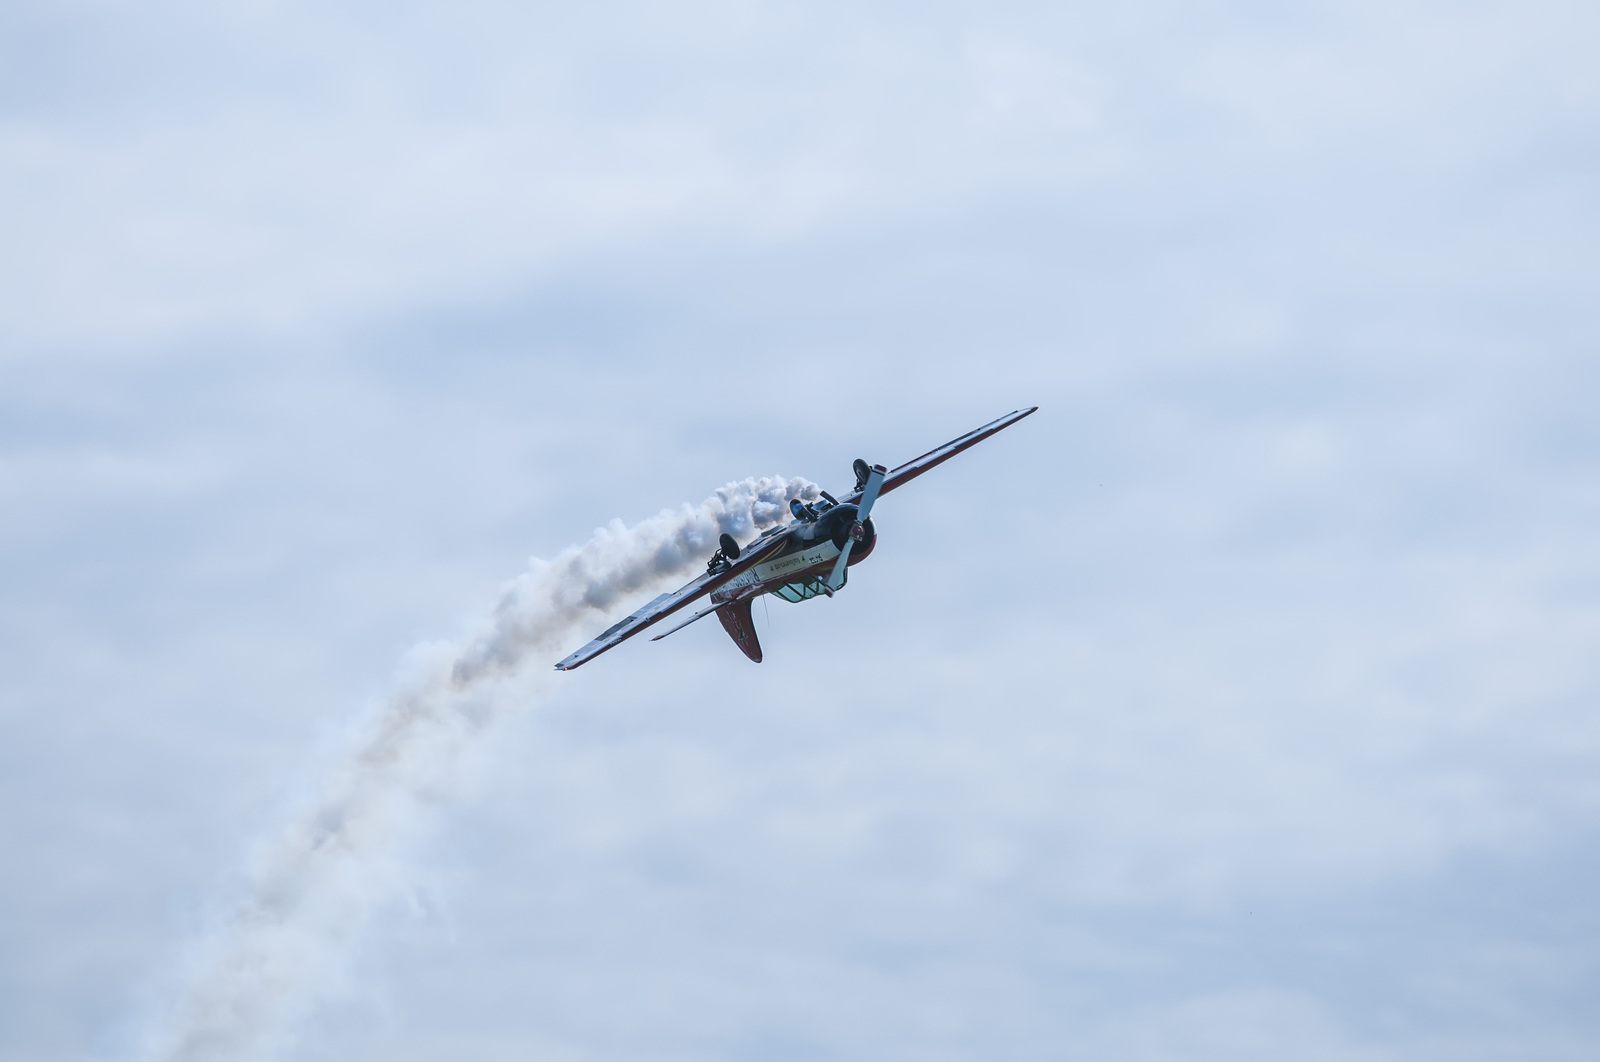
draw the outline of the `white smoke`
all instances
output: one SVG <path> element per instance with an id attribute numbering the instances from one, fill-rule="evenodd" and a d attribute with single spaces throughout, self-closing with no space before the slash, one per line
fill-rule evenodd
<path id="1" fill-rule="evenodd" d="M 532 560 L 530 570 L 510 584 L 483 631 L 461 644 L 432 646 L 418 654 L 416 672 L 397 695 L 357 729 L 334 764 L 278 832 L 260 845 L 237 892 L 195 948 L 177 994 L 136 1052 L 146 1062 L 218 1062 L 269 1057 L 282 1049 L 302 1013 L 338 983 L 348 946 L 375 905 L 404 891 L 404 853 L 431 805 L 459 779 L 462 760 L 496 721 L 529 705 L 533 693 L 527 679 L 550 681 L 553 661 L 574 648 L 581 633 L 599 629 L 642 592 L 678 579 L 708 559 L 721 532 L 743 540 L 786 516 L 790 499 L 815 500 L 819 489 L 805 480 L 768 477 L 728 484 L 700 505 L 667 510 L 630 528 L 616 521 L 550 561 Z"/>

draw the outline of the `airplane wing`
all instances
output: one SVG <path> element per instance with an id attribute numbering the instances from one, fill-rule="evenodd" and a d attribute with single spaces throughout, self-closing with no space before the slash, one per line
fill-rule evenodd
<path id="1" fill-rule="evenodd" d="M 785 524 L 771 529 L 742 550 L 738 560 L 722 572 L 702 574 L 675 592 L 660 595 L 622 620 L 608 628 L 594 639 L 556 664 L 556 670 L 569 671 L 623 642 L 694 601 L 717 589 L 744 570 L 777 550 L 785 540 Z"/>
<path id="2" fill-rule="evenodd" d="M 1010 413 L 944 444 L 889 471 L 886 476 L 879 491 L 879 496 L 895 489 L 970 447 L 982 441 L 1038 410 L 1036 406 Z M 858 502 L 863 492 L 858 489 L 843 497 L 842 502 Z"/>

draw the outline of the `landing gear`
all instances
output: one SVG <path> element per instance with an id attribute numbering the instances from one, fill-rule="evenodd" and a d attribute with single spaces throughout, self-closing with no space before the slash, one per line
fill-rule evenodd
<path id="1" fill-rule="evenodd" d="M 731 562 L 738 559 L 741 551 L 736 541 L 731 535 L 724 533 L 719 538 L 719 549 L 714 553 L 707 566 L 708 574 L 720 574 L 727 571 L 731 568 Z"/>

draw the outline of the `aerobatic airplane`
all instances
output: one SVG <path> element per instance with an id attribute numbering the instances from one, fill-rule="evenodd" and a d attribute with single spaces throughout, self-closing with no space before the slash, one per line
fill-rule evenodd
<path id="1" fill-rule="evenodd" d="M 791 501 L 792 522 L 772 527 L 743 548 L 729 535 L 724 533 L 705 573 L 673 593 L 660 595 L 555 665 L 557 670 L 570 671 L 707 595 L 710 603 L 653 639 L 658 640 L 714 612 L 745 656 L 758 663 L 764 658 L 755 631 L 751 609 L 756 597 L 770 593 L 792 603 L 838 592 L 846 583 L 848 567 L 868 558 L 876 544 L 876 531 L 869 516 L 878 498 L 1036 411 L 1037 407 L 1012 412 L 891 470 L 857 459 L 854 463 L 855 487 L 838 501 L 825 491 L 813 505 Z"/>

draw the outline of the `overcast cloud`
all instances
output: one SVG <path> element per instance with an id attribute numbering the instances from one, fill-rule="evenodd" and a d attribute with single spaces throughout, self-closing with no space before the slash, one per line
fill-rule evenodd
<path id="1" fill-rule="evenodd" d="M 1600 668 L 1600 363 L 1600 15 L 1584 3 L 1090 4 L 32 4 L 0 7 L 0 1058 L 127 1058 L 164 1012 L 263 843 L 326 779 L 351 734 L 438 644 L 473 632 L 511 580 L 617 517 L 630 525 L 748 476 L 799 476 L 842 489 L 855 456 L 892 465 L 1021 405 L 1041 412 L 880 503 L 880 547 L 837 599 L 755 609 L 767 661 L 752 666 L 714 624 L 627 645 L 570 675 L 538 677 L 417 807 L 359 934 L 306 977 L 294 1021 L 226 1058 L 564 1060 L 715 1059 L 1580 1060 L 1600 1053 Z"/>

